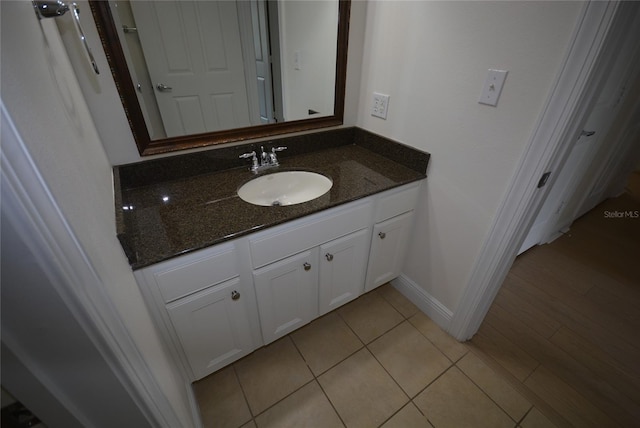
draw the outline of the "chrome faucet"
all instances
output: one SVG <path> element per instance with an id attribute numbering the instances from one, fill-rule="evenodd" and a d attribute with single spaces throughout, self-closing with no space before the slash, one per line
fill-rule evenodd
<path id="1" fill-rule="evenodd" d="M 276 153 L 288 148 L 283 146 L 279 147 L 272 147 L 271 152 L 264 151 L 264 146 L 261 146 L 261 150 L 259 158 L 258 156 L 255 151 L 254 151 L 240 155 L 239 158 L 251 158 L 252 164 L 250 170 L 255 174 L 262 170 L 274 167 L 279 166 L 279 161 L 278 161 Z"/>
<path id="2" fill-rule="evenodd" d="M 269 158 L 267 153 L 265 152 L 264 147 L 265 146 L 261 146 L 260 163 L 261 166 L 264 166 L 269 164 Z"/>
<path id="3" fill-rule="evenodd" d="M 278 166 L 279 162 L 276 155 L 276 152 L 280 152 L 285 150 L 288 148 L 285 146 L 282 146 L 278 147 L 272 147 L 271 152 L 268 156 L 269 162 L 271 166 Z"/>
<path id="4" fill-rule="evenodd" d="M 239 156 L 239 158 L 251 158 L 252 160 L 252 165 L 250 168 L 251 171 L 255 173 L 257 172 L 260 166 L 255 151 L 251 151 L 253 152 L 245 153 Z"/>

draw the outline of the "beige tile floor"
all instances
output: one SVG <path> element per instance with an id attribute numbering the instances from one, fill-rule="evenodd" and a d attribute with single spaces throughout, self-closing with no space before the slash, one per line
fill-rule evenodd
<path id="1" fill-rule="evenodd" d="M 467 346 L 454 340 L 388 283 L 306 326 L 194 384 L 204 427 L 278 427 L 382 427 L 387 428 L 440 427 L 509 427 L 532 428 L 553 427 L 552 423 L 537 409 L 490 368 Z"/>

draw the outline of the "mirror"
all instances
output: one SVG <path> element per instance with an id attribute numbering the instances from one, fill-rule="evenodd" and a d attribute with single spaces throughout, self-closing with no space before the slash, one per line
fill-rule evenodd
<path id="1" fill-rule="evenodd" d="M 148 155 L 339 125 L 343 121 L 350 0 L 157 0 L 88 0 L 140 155 Z"/>

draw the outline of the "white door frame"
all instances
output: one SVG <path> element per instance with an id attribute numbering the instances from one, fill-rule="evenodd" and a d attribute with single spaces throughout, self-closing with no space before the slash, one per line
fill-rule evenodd
<path id="1" fill-rule="evenodd" d="M 527 233 L 539 211 L 558 173 L 566 161 L 572 147 L 599 94 L 601 84 L 618 45 L 629 27 L 632 15 L 629 11 L 638 6 L 632 2 L 608 2 L 590 1 L 583 7 L 566 56 L 550 95 L 534 130 L 512 181 L 497 213 L 488 236 L 472 270 L 463 294 L 446 330 L 459 341 L 469 340 L 478 330 L 505 278 Z M 545 187 L 538 189 L 538 182 L 545 171 L 552 171 L 551 179 Z"/>
<path id="2" fill-rule="evenodd" d="M 11 201 L 4 200 L 2 209 L 34 256 L 34 262 L 39 265 L 72 314 L 84 328 L 86 334 L 133 400 L 152 426 L 172 428 L 181 425 L 180 419 L 165 395 L 151 370 L 119 316 L 113 302 L 106 292 L 100 277 L 95 270 L 59 208 L 31 157 L 2 100 L 0 100 L 0 109 L 2 136 L 2 145 L 0 149 L 2 192 L 11 197 Z M 3 343 L 15 354 L 21 356 L 25 366 L 44 388 L 50 391 L 58 391 L 58 386 L 50 381 L 37 365 L 27 364 L 29 359 L 3 337 Z M 48 405 L 62 405 L 74 417 L 84 420 L 81 413 L 74 404 L 59 394 L 54 394 L 60 403 L 42 403 Z M 34 395 L 33 399 L 44 399 L 37 390 L 30 390 Z"/>

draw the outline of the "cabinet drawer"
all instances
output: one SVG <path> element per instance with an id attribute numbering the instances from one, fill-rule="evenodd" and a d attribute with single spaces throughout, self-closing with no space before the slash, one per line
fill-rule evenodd
<path id="1" fill-rule="evenodd" d="M 418 182 L 413 184 L 401 187 L 401 188 L 392 190 L 385 194 L 381 195 L 378 201 L 375 214 L 375 221 L 376 223 L 396 216 L 414 209 L 415 208 L 419 190 L 420 183 Z"/>
<path id="2" fill-rule="evenodd" d="M 183 260 L 169 262 L 153 273 L 154 278 L 165 302 L 169 302 L 192 293 L 222 282 L 237 276 L 238 272 L 235 250 L 233 246 L 224 246 L 214 253 L 210 253 L 198 259 L 187 262 Z"/>
<path id="3" fill-rule="evenodd" d="M 309 221 L 296 222 L 293 228 L 291 223 L 281 228 L 277 228 L 264 234 L 259 234 L 250 240 L 251 254 L 254 268 L 258 268 L 290 256 L 302 251 L 369 226 L 371 222 L 372 208 L 371 198 L 345 210 L 341 209 L 329 215 L 324 214 Z"/>

